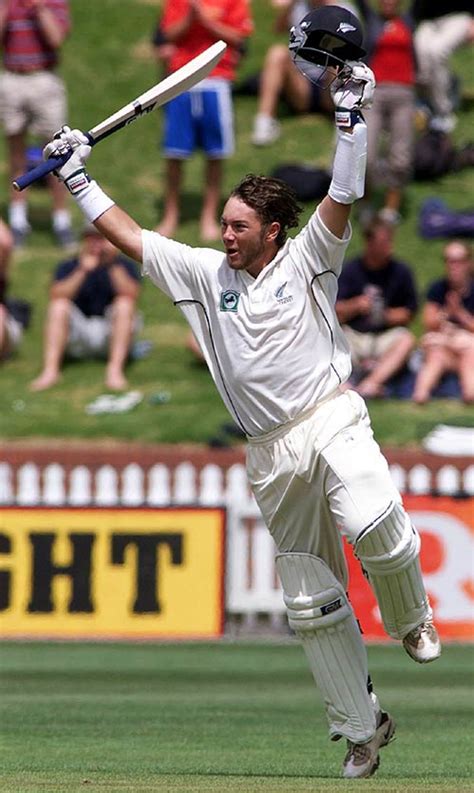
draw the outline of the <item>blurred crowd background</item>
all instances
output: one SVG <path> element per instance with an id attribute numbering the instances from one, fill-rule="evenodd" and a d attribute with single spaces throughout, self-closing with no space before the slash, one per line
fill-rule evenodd
<path id="1" fill-rule="evenodd" d="M 372 0 L 332 3 L 327 0 L 163 0 L 102 0 L 92 19 L 86 3 L 74 0 L 0 0 L 0 112 L 3 192 L 0 204 L 0 357 L 5 405 L 3 434 L 52 434 L 61 404 L 78 413 L 99 388 L 114 393 L 140 388 L 154 405 L 168 400 L 157 398 L 172 382 L 178 410 L 193 383 L 202 391 L 194 409 L 201 412 L 209 394 L 197 345 L 161 298 L 141 284 L 137 266 L 123 257 L 82 221 L 63 187 L 53 176 L 19 194 L 11 189 L 11 180 L 40 161 L 42 146 L 64 122 L 87 129 L 220 38 L 229 45 L 223 60 L 200 86 L 100 145 L 90 158 L 91 173 L 141 224 L 191 244 L 219 246 L 219 212 L 227 190 L 248 171 L 275 175 L 291 184 L 305 208 L 305 219 L 326 191 L 330 178 L 334 135 L 331 93 L 317 88 L 296 67 L 287 48 L 288 32 L 314 7 L 340 4 L 358 16 L 365 30 L 366 60 L 377 76 L 375 106 L 366 114 L 369 136 L 366 194 L 355 210 L 353 239 L 340 282 L 337 312 L 351 350 L 354 371 L 349 385 L 371 400 L 404 400 L 421 406 L 439 398 L 469 405 L 474 401 L 474 282 L 471 240 L 474 235 L 473 49 L 474 21 L 471 2 Z M 194 418 L 176 423 L 176 440 L 201 438 L 213 424 L 203 420 L 201 434 L 189 430 Z M 54 396 L 49 405 L 40 396 L 45 391 Z"/>

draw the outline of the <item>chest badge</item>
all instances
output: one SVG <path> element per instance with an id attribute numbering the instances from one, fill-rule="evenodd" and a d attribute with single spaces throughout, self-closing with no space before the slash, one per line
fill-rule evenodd
<path id="1" fill-rule="evenodd" d="M 226 311 L 237 312 L 239 302 L 240 298 L 240 293 L 233 290 L 227 290 L 222 292 L 220 298 L 220 311 Z"/>
<path id="2" fill-rule="evenodd" d="M 292 302 L 293 296 L 286 293 L 287 282 L 285 282 L 276 289 L 274 293 L 278 303 L 287 303 Z"/>

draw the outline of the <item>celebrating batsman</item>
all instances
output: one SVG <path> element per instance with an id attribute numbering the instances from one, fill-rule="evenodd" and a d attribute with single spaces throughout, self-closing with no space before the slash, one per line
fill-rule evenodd
<path id="1" fill-rule="evenodd" d="M 419 537 L 403 507 L 386 462 L 374 440 L 365 403 L 355 391 L 340 391 L 350 374 L 350 354 L 335 313 L 337 280 L 351 233 L 349 218 L 352 203 L 364 194 L 367 133 L 361 110 L 371 105 L 375 82 L 371 70 L 358 60 L 363 53 L 361 28 L 353 14 L 334 5 L 310 12 L 292 33 L 290 50 L 304 62 L 332 75 L 331 90 L 336 110 L 337 138 L 330 189 L 303 229 L 292 239 L 286 233 L 298 224 L 300 209 L 291 190 L 282 181 L 248 174 L 230 194 L 221 217 L 223 251 L 190 247 L 142 228 L 92 181 L 84 168 L 91 149 L 83 132 L 66 128 L 45 149 L 45 157 L 61 155 L 70 148 L 74 153 L 58 173 L 89 221 L 126 254 L 142 263 L 143 272 L 181 308 L 200 346 L 217 387 L 232 416 L 248 438 L 247 469 L 252 491 L 278 548 L 277 563 L 290 625 L 302 641 L 313 676 L 324 700 L 331 739 L 348 741 L 342 770 L 345 778 L 371 777 L 379 765 L 379 749 L 389 743 L 395 731 L 394 719 L 380 707 L 369 678 L 366 650 L 347 592 L 347 573 L 341 538 L 349 540 L 376 594 L 386 633 L 402 642 L 409 655 L 421 664 L 436 659 L 441 651 L 419 566 Z"/>

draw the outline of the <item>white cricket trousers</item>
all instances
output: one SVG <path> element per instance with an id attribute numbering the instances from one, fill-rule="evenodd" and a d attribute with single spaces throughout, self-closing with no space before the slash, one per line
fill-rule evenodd
<path id="1" fill-rule="evenodd" d="M 420 23 L 415 32 L 414 42 L 418 64 L 418 81 L 427 94 L 432 104 L 435 115 L 443 117 L 449 115 L 453 109 L 450 94 L 450 82 L 449 59 L 454 51 L 469 41 L 470 29 L 472 22 L 472 16 L 467 13 L 453 13 L 431 20 L 427 20 Z"/>
<path id="2" fill-rule="evenodd" d="M 342 535 L 353 545 L 360 533 L 385 513 L 390 504 L 401 503 L 401 496 L 392 481 L 387 463 L 374 439 L 365 402 L 355 391 L 346 391 L 335 396 L 273 432 L 249 441 L 247 449 L 247 472 L 252 489 L 263 517 L 280 553 L 291 552 L 309 553 L 323 559 L 346 590 L 349 578 L 342 543 Z"/>

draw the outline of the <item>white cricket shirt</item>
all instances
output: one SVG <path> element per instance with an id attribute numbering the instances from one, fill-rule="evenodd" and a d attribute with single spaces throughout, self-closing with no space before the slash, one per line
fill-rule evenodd
<path id="1" fill-rule="evenodd" d="M 337 281 L 351 233 L 349 225 L 342 241 L 325 228 L 316 210 L 307 224 L 294 239 L 288 239 L 272 261 L 254 278 L 245 271 L 234 271 L 229 267 L 225 254 L 209 248 L 193 248 L 161 236 L 155 232 L 143 230 L 143 273 L 168 295 L 182 311 L 196 337 L 220 394 L 229 411 L 246 435 L 253 437 L 269 432 L 315 406 L 347 380 L 351 370 L 349 350 L 335 313 Z"/>

